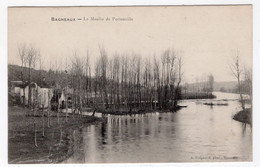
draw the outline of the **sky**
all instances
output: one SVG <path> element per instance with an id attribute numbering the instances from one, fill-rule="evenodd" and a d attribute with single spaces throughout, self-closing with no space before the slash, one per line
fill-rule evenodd
<path id="1" fill-rule="evenodd" d="M 99 46 L 105 47 L 110 57 L 115 53 L 135 53 L 140 55 L 145 58 L 157 56 L 160 57 L 164 50 L 169 49 L 174 49 L 178 55 L 183 56 L 184 66 L 184 76 L 186 82 L 195 82 L 196 78 L 204 75 L 213 74 L 215 81 L 234 81 L 235 79 L 228 66 L 238 50 L 241 61 L 245 66 L 252 67 L 252 6 L 248 5 L 237 5 L 235 6 L 195 6 L 141 7 L 76 7 L 50 8 L 46 7 L 38 8 L 8 8 L 8 63 L 13 64 L 22 65 L 18 55 L 18 48 L 20 44 L 31 45 L 39 49 L 43 58 L 45 68 L 47 69 L 57 61 L 65 64 L 65 57 L 69 60 L 75 51 L 81 56 L 85 56 L 88 49 L 93 64 L 99 53 Z M 51 21 L 51 17 L 58 18 L 76 18 L 77 21 Z M 113 21 L 112 17 L 119 18 L 128 18 L 128 21 Z M 90 21 L 91 17 L 99 18 L 103 18 L 105 21 Z M 90 20 L 84 21 L 84 17 L 89 19 Z M 105 20 L 110 17 L 110 21 Z M 77 20 L 79 18 L 83 20 Z"/>

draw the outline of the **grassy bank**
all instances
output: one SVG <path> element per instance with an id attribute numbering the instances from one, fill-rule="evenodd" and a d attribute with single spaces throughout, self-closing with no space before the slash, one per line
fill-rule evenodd
<path id="1" fill-rule="evenodd" d="M 64 160 L 70 156 L 73 152 L 73 140 L 72 133 L 74 129 L 82 126 L 86 126 L 103 120 L 103 119 L 90 116 L 83 116 L 75 115 L 75 117 L 69 114 L 68 121 L 69 122 L 65 122 L 65 114 L 60 114 L 59 124 L 58 125 L 57 113 L 51 112 L 50 117 L 51 126 L 47 128 L 47 118 L 45 114 L 44 120 L 45 124 L 44 133 L 43 137 L 43 124 L 41 114 L 42 116 L 42 111 L 37 111 L 35 119 L 36 125 L 37 147 L 35 146 L 34 141 L 34 130 L 33 126 L 34 118 L 32 115 L 32 111 L 26 108 L 15 106 L 10 106 L 8 109 L 8 161 L 10 164 L 23 163 L 56 163 Z"/>
<path id="2" fill-rule="evenodd" d="M 244 112 L 243 110 L 235 114 L 233 117 L 234 120 L 239 121 L 245 123 L 251 124 L 252 122 L 252 110 L 251 108 L 247 108 L 247 110 L 246 108 Z"/>

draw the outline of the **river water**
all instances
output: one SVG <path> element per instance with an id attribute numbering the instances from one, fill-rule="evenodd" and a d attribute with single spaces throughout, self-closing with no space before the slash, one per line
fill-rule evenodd
<path id="1" fill-rule="evenodd" d="M 63 163 L 109 163 L 126 162 L 124 163 L 143 162 L 147 163 L 158 162 L 184 162 L 233 161 L 252 161 L 252 128 L 248 125 L 233 120 L 232 117 L 240 108 L 239 102 L 237 101 L 238 95 L 234 94 L 214 92 L 217 98 L 213 100 L 188 100 L 180 101 L 181 105 L 187 105 L 187 108 L 183 108 L 175 113 L 156 113 L 133 116 L 108 116 L 106 124 L 102 123 L 82 128 L 74 131 L 73 135 L 75 138 L 74 154 L 67 160 Z M 224 103 L 229 103 L 225 106 L 218 105 L 216 106 L 208 106 L 203 104 L 203 102 Z"/>

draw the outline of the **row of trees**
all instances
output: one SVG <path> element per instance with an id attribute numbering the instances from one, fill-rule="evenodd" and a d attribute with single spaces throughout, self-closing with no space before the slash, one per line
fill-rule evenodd
<path id="1" fill-rule="evenodd" d="M 153 109 L 157 108 L 162 109 L 170 109 L 174 110 L 177 106 L 177 102 L 181 95 L 181 84 L 183 76 L 182 65 L 183 67 L 183 61 L 180 55 L 179 57 L 174 50 L 167 49 L 159 56 L 155 56 L 152 58 L 143 58 L 137 54 L 133 54 L 129 55 L 125 54 L 119 54 L 109 55 L 104 48 L 99 47 L 99 56 L 95 63 L 90 63 L 90 53 L 87 51 L 85 56 L 81 56 L 76 52 L 70 57 L 70 61 L 65 63 L 64 66 L 58 69 L 56 64 L 56 69 L 51 68 L 45 77 L 47 82 L 49 81 L 54 88 L 56 87 L 52 85 L 61 85 L 62 90 L 69 87 L 74 89 L 72 96 L 74 105 L 81 109 L 84 106 L 95 106 L 96 108 L 111 109 L 115 111 L 120 110 L 126 110 L 150 108 Z M 41 55 L 39 51 L 33 47 L 28 47 L 22 44 L 19 48 L 19 55 L 22 67 L 28 67 L 28 78 L 21 77 L 23 81 L 27 80 L 28 84 L 32 82 L 31 77 L 31 70 L 38 62 L 41 72 L 42 64 Z M 31 96 L 31 89 L 29 86 L 29 96 L 28 103 L 31 107 Z M 40 73 L 37 77 L 43 77 Z"/>
<path id="2" fill-rule="evenodd" d="M 110 109 L 115 111 L 124 110 L 132 111 L 134 109 L 140 109 L 149 108 L 153 109 L 157 108 L 162 109 L 176 109 L 178 100 L 181 92 L 181 83 L 183 75 L 182 68 L 183 63 L 182 58 L 177 56 L 173 50 L 167 50 L 161 55 L 160 59 L 154 56 L 153 59 L 145 58 L 147 59 L 142 59 L 140 55 L 135 54 L 129 55 L 123 55 L 115 54 L 109 57 L 105 49 L 100 47 L 99 50 L 99 56 L 96 62 L 91 66 L 88 52 L 84 59 L 76 53 L 73 55 L 71 67 L 68 72 L 69 85 L 73 88 L 77 95 L 74 99 L 79 106 L 85 105 L 97 107 L 97 108 Z"/>
<path id="3" fill-rule="evenodd" d="M 85 106 L 93 106 L 97 108 L 110 109 L 115 111 L 120 110 L 145 109 L 143 108 L 160 109 L 176 109 L 178 100 L 180 99 L 182 88 L 185 92 L 185 86 L 182 85 L 183 72 L 182 71 L 183 61 L 181 57 L 177 55 L 174 50 L 167 49 L 159 56 L 155 56 L 152 58 L 143 58 L 139 55 L 134 53 L 130 55 L 124 54 L 119 54 L 109 55 L 104 48 L 99 47 L 99 56 L 95 63 L 91 63 L 90 53 L 87 51 L 85 56 L 81 56 L 75 51 L 69 61 L 64 64 L 61 63 L 58 69 L 56 60 L 56 69 L 51 68 L 45 76 L 52 86 L 59 84 L 62 89 L 70 87 L 74 90 L 72 97 L 74 106 L 81 109 Z M 41 70 L 43 64 L 39 50 L 31 46 L 21 45 L 18 51 L 22 67 L 29 67 L 23 69 L 29 72 L 22 71 L 22 80 L 31 83 L 31 70 L 38 64 L 39 69 L 38 81 L 42 79 Z M 251 96 L 252 92 L 252 77 L 251 70 L 242 67 L 238 54 L 230 66 L 233 75 L 237 78 L 238 84 L 238 91 L 240 94 L 243 110 L 244 108 L 244 100 L 242 94 L 246 90 Z M 197 86 L 195 92 L 206 92 L 211 93 L 213 89 L 214 78 L 211 74 L 197 81 Z M 29 85 L 29 94 L 28 103 L 31 107 L 31 90 Z M 28 73 L 27 78 L 23 77 L 24 73 Z M 68 97 L 66 92 L 66 98 Z"/>
<path id="4" fill-rule="evenodd" d="M 99 55 L 97 59 L 94 63 L 90 63 L 91 58 L 88 50 L 85 56 L 81 56 L 75 51 L 68 62 L 63 63 L 56 61 L 55 66 L 50 65 L 50 69 L 47 73 L 42 70 L 44 64 L 41 58 L 40 50 L 32 46 L 27 46 L 23 44 L 19 47 L 18 52 L 22 67 L 21 78 L 24 83 L 29 86 L 28 97 L 28 105 L 33 111 L 33 115 L 34 143 L 37 148 L 36 117 L 36 111 L 42 111 L 42 136 L 45 136 L 45 111 L 44 107 L 38 109 L 40 101 L 38 97 L 40 93 L 32 87 L 30 83 L 34 82 L 38 83 L 45 79 L 49 88 L 52 88 L 53 92 L 48 91 L 43 99 L 48 95 L 49 105 L 47 115 L 47 127 L 51 126 L 50 114 L 51 106 L 51 98 L 59 103 L 57 92 L 62 91 L 65 93 L 65 99 L 66 112 L 68 112 L 68 98 L 72 99 L 72 111 L 78 110 L 82 114 L 83 107 L 90 107 L 96 110 L 125 111 L 132 112 L 133 110 L 162 109 L 169 109 L 174 112 L 177 108 L 181 93 L 181 84 L 183 76 L 182 68 L 183 64 L 182 58 L 176 54 L 175 50 L 166 50 L 159 56 L 155 56 L 152 58 L 143 58 L 137 54 L 128 55 L 126 54 L 115 54 L 109 56 L 105 49 L 101 47 L 99 49 Z M 60 125 L 60 108 L 61 104 L 58 104 L 56 108 L 58 125 Z M 37 78 L 32 78 L 32 68 L 39 67 Z M 25 94 L 25 87 L 23 87 L 23 93 Z M 74 91 L 69 92 L 69 88 Z M 67 113 L 66 115 L 66 123 L 67 121 Z"/>
<path id="5" fill-rule="evenodd" d="M 21 61 L 22 70 L 21 74 L 21 78 L 24 84 L 26 80 L 28 82 L 26 83 L 31 83 L 31 71 L 33 67 L 34 69 L 38 61 L 40 65 L 41 68 L 41 56 L 40 51 L 36 49 L 36 48 L 32 46 L 28 47 L 24 44 L 23 44 L 19 46 L 18 50 L 18 54 Z M 30 101 L 32 95 L 31 90 L 31 84 L 29 84 L 28 102 L 28 105 L 31 106 L 31 99 Z M 25 71 L 24 70 L 27 69 L 22 67 L 28 67 L 28 78 L 25 78 L 24 75 Z M 25 85 L 23 88 L 23 94 L 25 94 Z M 23 102 L 25 102 L 25 99 L 23 99 Z"/>

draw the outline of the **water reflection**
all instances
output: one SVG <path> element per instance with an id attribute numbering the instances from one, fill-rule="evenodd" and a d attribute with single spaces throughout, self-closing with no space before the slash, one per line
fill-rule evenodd
<path id="1" fill-rule="evenodd" d="M 106 162 L 173 162 L 202 161 L 248 161 L 252 159 L 252 134 L 250 126 L 233 120 L 232 117 L 239 109 L 239 103 L 234 100 L 235 95 L 231 94 L 231 97 L 221 94 L 220 98 L 231 99 L 228 106 L 216 106 L 212 107 L 204 105 L 195 100 L 190 100 L 182 101 L 183 105 L 188 105 L 188 107 L 183 109 L 176 113 L 162 113 L 126 116 L 108 116 L 106 124 L 92 125 L 77 131 L 75 137 L 81 136 L 82 140 L 78 141 L 78 147 L 76 147 L 74 155 L 65 162 L 69 163 L 84 162 L 84 163 L 99 162 L 105 163 Z M 202 160 L 201 157 L 210 157 L 212 158 Z M 235 158 L 224 158 L 226 157 L 237 157 Z"/>
<path id="2" fill-rule="evenodd" d="M 106 144 L 106 139 L 107 141 L 106 134 L 106 128 L 105 123 L 102 123 L 101 126 L 101 134 L 102 144 Z"/>

